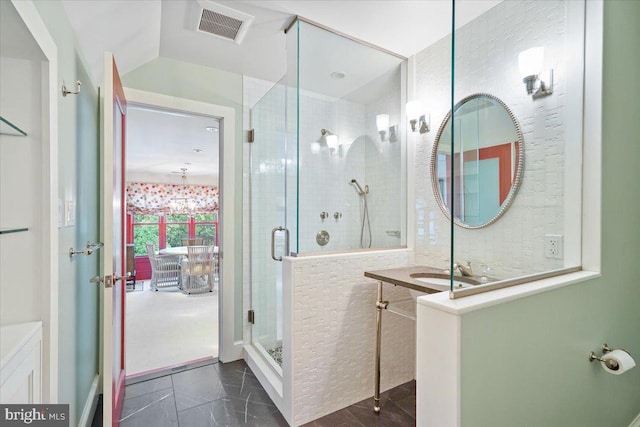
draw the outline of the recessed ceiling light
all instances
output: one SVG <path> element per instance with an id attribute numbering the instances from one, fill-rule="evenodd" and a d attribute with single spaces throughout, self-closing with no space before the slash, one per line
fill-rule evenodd
<path id="1" fill-rule="evenodd" d="M 345 73 L 340 71 L 336 71 L 336 72 L 331 73 L 331 77 L 335 79 L 342 79 L 346 77 L 346 75 Z"/>
<path id="2" fill-rule="evenodd" d="M 192 165 L 192 163 L 190 162 L 184 162 L 185 165 Z"/>
<path id="3" fill-rule="evenodd" d="M 195 148 L 194 150 L 193 148 L 193 152 L 198 153 L 202 152 L 203 151 L 205 150 L 199 148 Z"/>
<path id="4" fill-rule="evenodd" d="M 216 127 L 212 126 L 209 126 L 205 127 L 206 130 L 210 132 L 217 132 L 219 129 Z"/>

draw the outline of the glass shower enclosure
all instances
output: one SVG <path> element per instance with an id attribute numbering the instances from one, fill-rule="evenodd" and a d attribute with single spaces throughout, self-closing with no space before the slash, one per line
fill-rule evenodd
<path id="1" fill-rule="evenodd" d="M 250 150 L 250 200 L 252 344 L 268 361 L 277 373 L 282 374 L 282 257 L 406 246 L 406 140 L 403 110 L 406 99 L 406 59 L 367 44 L 346 37 L 299 18 L 289 28 L 286 35 L 287 57 L 287 73 L 251 108 L 250 121 L 254 137 Z"/>

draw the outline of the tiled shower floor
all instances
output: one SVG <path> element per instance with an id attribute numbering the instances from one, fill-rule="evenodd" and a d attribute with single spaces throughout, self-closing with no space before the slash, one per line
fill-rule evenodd
<path id="1" fill-rule="evenodd" d="M 282 346 L 281 346 L 267 350 L 267 352 L 279 366 L 282 366 L 283 359 L 282 356 Z"/>

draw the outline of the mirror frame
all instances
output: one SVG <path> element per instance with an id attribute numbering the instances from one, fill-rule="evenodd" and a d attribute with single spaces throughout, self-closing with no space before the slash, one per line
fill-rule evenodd
<path id="1" fill-rule="evenodd" d="M 432 189 L 437 203 L 441 210 L 450 221 L 453 217 L 453 222 L 460 227 L 468 229 L 478 229 L 486 227 L 497 221 L 506 211 L 512 203 L 520 187 L 524 171 L 524 140 L 520 125 L 517 119 L 513 113 L 502 100 L 488 93 L 475 93 L 460 100 L 454 107 L 453 111 L 457 110 L 466 102 L 479 97 L 486 97 L 500 104 L 509 115 L 516 130 L 518 149 L 518 162 L 516 171 L 516 175 L 505 201 L 495 215 L 491 219 L 484 223 L 477 225 L 470 225 L 463 222 L 451 214 L 444 202 L 438 186 L 437 172 L 436 168 L 437 162 L 437 152 L 441 136 L 446 126 L 450 121 L 452 113 L 451 110 L 447 113 L 440 126 L 433 144 L 430 164 Z"/>

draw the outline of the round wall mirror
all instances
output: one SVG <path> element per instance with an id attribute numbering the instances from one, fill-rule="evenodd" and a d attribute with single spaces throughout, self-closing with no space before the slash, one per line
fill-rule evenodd
<path id="1" fill-rule="evenodd" d="M 489 94 L 480 93 L 468 96 L 455 105 L 453 113 L 449 112 L 440 127 L 433 146 L 431 162 L 431 175 L 434 194 L 437 201 L 444 214 L 450 219 L 453 211 L 453 220 L 459 226 L 472 229 L 488 226 L 500 218 L 512 203 L 521 181 L 524 168 L 524 141 L 520 127 L 512 112 L 501 100 Z"/>

